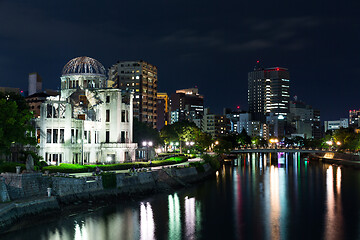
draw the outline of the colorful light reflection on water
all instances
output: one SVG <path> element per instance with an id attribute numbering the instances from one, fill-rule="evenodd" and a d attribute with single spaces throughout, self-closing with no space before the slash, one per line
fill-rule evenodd
<path id="1" fill-rule="evenodd" d="M 131 199 L 87 213 L 82 212 L 72 216 L 63 216 L 59 219 L 54 218 L 44 223 L 36 225 L 0 237 L 5 240 L 30 239 L 68 240 L 77 239 L 202 239 L 360 239 L 360 205 L 360 170 L 304 160 L 300 153 L 291 154 L 279 153 L 277 154 L 248 154 L 240 155 L 237 162 L 237 166 L 223 166 L 213 178 L 190 188 L 167 194 L 158 194 L 142 200 Z"/>

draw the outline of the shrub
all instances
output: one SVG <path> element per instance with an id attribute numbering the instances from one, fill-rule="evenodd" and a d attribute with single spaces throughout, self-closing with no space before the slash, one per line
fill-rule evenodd
<path id="1" fill-rule="evenodd" d="M 201 172 L 205 172 L 205 170 L 202 162 L 193 162 L 189 163 L 190 168 L 191 167 L 195 167 L 196 169 L 199 173 Z"/>
<path id="2" fill-rule="evenodd" d="M 202 159 L 206 162 L 204 163 L 209 163 L 211 167 L 215 170 L 219 169 L 220 167 L 219 155 L 211 156 L 207 154 L 204 154 L 202 157 Z"/>
<path id="3" fill-rule="evenodd" d="M 150 167 L 150 162 L 129 162 L 125 163 L 114 164 L 102 165 L 86 165 L 72 164 L 62 163 L 58 166 L 47 166 L 42 168 L 43 171 L 49 171 L 49 173 L 54 173 L 58 172 L 65 173 L 73 173 L 90 172 L 94 172 L 97 166 L 103 171 L 126 170 L 134 167 L 137 168 L 143 168 Z M 188 158 L 184 156 L 176 156 L 170 158 L 166 160 L 158 160 L 152 161 L 151 166 L 153 167 L 157 166 L 161 166 L 175 164 L 183 162 L 187 162 Z"/>
<path id="4" fill-rule="evenodd" d="M 103 172 L 105 173 L 101 173 L 102 178 L 102 182 L 104 189 L 106 189 L 115 188 L 116 186 L 116 174 L 112 172 Z"/>
<path id="5" fill-rule="evenodd" d="M 14 162 L 3 162 L 1 163 L 0 164 L 0 173 L 3 172 L 10 172 L 15 173 L 16 171 L 16 166 L 21 166 L 21 171 L 25 170 L 26 168 L 25 164 L 22 164 Z"/>

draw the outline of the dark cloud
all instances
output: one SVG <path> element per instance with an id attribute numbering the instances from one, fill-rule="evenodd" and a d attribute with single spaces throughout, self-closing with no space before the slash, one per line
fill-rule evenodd
<path id="1" fill-rule="evenodd" d="M 359 57 L 359 33 L 360 18 L 356 10 L 360 5 L 357 1 L 347 1 L 340 4 L 332 0 L 324 4 L 315 1 L 307 3 L 299 0 L 270 2 L 262 0 L 245 4 L 240 1 L 164 1 L 100 1 L 87 0 L 69 1 L 24 1 L 2 0 L 0 4 L 0 70 L 1 76 L 0 85 L 27 88 L 27 76 L 29 72 L 37 71 L 42 75 L 45 88 L 58 88 L 61 68 L 72 58 L 83 55 L 94 57 L 108 67 L 120 60 L 142 59 L 157 65 L 159 70 L 159 90 L 171 92 L 177 89 L 197 85 L 206 98 L 205 102 L 217 112 L 221 112 L 222 107 L 246 106 L 247 96 L 247 72 L 251 70 L 256 60 L 260 59 L 265 67 L 280 66 L 289 68 L 291 76 L 291 92 L 321 110 L 324 119 L 337 118 L 347 114 L 348 107 L 356 108 L 357 96 L 356 88 Z M 329 96 L 340 100 L 328 101 Z"/>

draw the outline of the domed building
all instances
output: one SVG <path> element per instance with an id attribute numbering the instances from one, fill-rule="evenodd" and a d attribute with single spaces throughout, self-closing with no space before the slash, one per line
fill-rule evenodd
<path id="1" fill-rule="evenodd" d="M 70 163 L 85 164 L 104 163 L 127 162 L 135 160 L 135 151 L 138 145 L 132 142 L 133 136 L 133 97 L 132 93 L 123 93 L 118 89 L 112 89 L 106 88 L 107 82 L 106 75 L 106 71 L 103 65 L 95 59 L 88 57 L 78 57 L 69 61 L 63 68 L 61 79 L 61 94 L 57 97 L 48 97 L 44 103 L 40 106 L 40 116 L 35 120 L 37 136 L 39 147 L 39 155 L 43 157 L 48 164 L 57 165 L 61 163 Z"/>

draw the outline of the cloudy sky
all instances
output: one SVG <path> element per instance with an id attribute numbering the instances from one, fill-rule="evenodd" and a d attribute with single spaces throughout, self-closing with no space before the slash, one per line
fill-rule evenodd
<path id="1" fill-rule="evenodd" d="M 36 71 L 43 77 L 43 88 L 57 89 L 59 87 L 61 70 L 70 59 L 80 56 L 87 56 L 97 59 L 107 68 L 119 60 L 134 60 L 141 59 L 158 66 L 158 91 L 171 93 L 178 89 L 197 86 L 205 98 L 205 104 L 215 112 L 220 114 L 224 107 L 234 108 L 238 105 L 247 110 L 247 74 L 259 59 L 264 67 L 280 66 L 288 68 L 291 76 L 291 94 L 321 110 L 322 120 L 334 120 L 341 117 L 348 117 L 348 109 L 360 109 L 359 90 L 358 86 L 360 67 L 360 1 L 337 1 L 333 0 L 321 1 L 288 0 L 268 1 L 261 0 L 253 1 L 226 0 L 222 1 L 201 0 L 123 1 L 66 0 L 60 1 L 32 1 L 0 0 L 0 86 L 27 88 L 28 73 Z"/>

